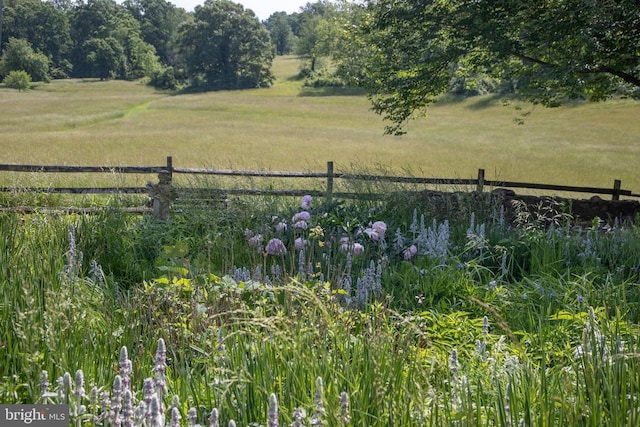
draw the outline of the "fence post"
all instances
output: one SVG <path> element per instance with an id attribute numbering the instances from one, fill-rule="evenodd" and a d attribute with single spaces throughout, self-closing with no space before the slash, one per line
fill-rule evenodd
<path id="1" fill-rule="evenodd" d="M 483 192 L 484 183 L 485 179 L 485 170 L 483 169 L 479 169 L 478 172 L 477 185 L 476 190 L 479 194 Z"/>
<path id="2" fill-rule="evenodd" d="M 615 180 L 614 181 L 614 185 L 612 197 L 612 200 L 619 200 L 620 198 L 621 182 L 622 181 L 617 179 Z"/>
<path id="3" fill-rule="evenodd" d="M 166 170 L 168 171 L 170 179 L 172 179 L 173 171 L 172 160 L 172 156 L 167 156 L 166 161 Z"/>
<path id="4" fill-rule="evenodd" d="M 326 200 L 327 204 L 331 203 L 334 183 L 334 165 L 333 161 L 328 161 L 327 164 L 327 179 Z"/>
<path id="5" fill-rule="evenodd" d="M 177 198 L 176 191 L 172 185 L 172 158 L 167 156 L 167 169 L 160 170 L 158 174 L 158 183 L 154 184 L 148 181 L 147 186 L 152 206 L 153 217 L 160 220 L 167 220 L 169 216 L 171 203 Z"/>

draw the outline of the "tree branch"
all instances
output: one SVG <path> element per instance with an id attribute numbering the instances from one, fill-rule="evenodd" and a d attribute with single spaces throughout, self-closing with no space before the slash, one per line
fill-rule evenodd
<path id="1" fill-rule="evenodd" d="M 599 66 L 593 69 L 587 69 L 579 71 L 580 74 L 590 74 L 599 73 L 610 74 L 620 78 L 627 83 L 640 88 L 640 78 L 629 73 L 611 68 L 607 66 Z M 554 67 L 554 64 L 516 52 L 510 52 L 511 55 L 520 59 L 548 67 Z"/>
<path id="2" fill-rule="evenodd" d="M 613 69 L 609 67 L 605 66 L 599 66 L 594 72 L 611 74 L 616 76 L 620 78 L 626 82 L 637 87 L 640 87 L 640 78 L 625 72 Z"/>

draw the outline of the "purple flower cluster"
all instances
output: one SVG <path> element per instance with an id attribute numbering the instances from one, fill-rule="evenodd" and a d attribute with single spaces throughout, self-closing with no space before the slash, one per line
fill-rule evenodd
<path id="1" fill-rule="evenodd" d="M 357 255 L 364 253 L 364 246 L 361 244 L 356 242 L 352 242 L 349 237 L 342 237 L 340 240 L 340 250 L 343 252 L 348 252 Z"/>
<path id="2" fill-rule="evenodd" d="M 379 241 L 384 239 L 385 233 L 387 229 L 386 223 L 382 221 L 377 221 L 373 223 L 363 231 L 374 241 Z"/>
<path id="3" fill-rule="evenodd" d="M 287 250 L 284 244 L 281 239 L 275 238 L 270 239 L 265 248 L 266 253 L 270 255 L 279 256 L 283 256 L 287 254 Z"/>

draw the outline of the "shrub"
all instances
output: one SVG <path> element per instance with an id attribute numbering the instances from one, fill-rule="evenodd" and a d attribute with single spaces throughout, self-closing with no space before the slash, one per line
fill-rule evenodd
<path id="1" fill-rule="evenodd" d="M 164 89 L 173 90 L 177 88 L 178 82 L 175 75 L 174 68 L 170 66 L 158 68 L 152 72 L 149 84 L 154 87 L 160 89 Z"/>
<path id="2" fill-rule="evenodd" d="M 10 38 L 0 60 L 0 75 L 6 76 L 12 71 L 25 70 L 34 81 L 41 81 L 48 82 L 50 78 L 49 70 L 51 62 L 47 56 L 39 51 L 35 51 L 27 40 L 23 39 Z"/>
<path id="3" fill-rule="evenodd" d="M 23 70 L 17 71 L 11 71 L 4 79 L 4 83 L 6 87 L 19 90 L 20 91 L 28 90 L 31 86 L 32 81 L 31 77 L 27 72 Z"/>

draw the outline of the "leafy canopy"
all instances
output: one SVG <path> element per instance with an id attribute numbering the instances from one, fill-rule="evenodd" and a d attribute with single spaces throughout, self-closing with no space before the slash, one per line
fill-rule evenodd
<path id="1" fill-rule="evenodd" d="M 404 123 L 418 111 L 422 110 L 449 88 L 453 78 L 459 73 L 476 73 L 511 82 L 515 93 L 524 99 L 547 106 L 556 106 L 565 99 L 603 100 L 620 91 L 638 90 L 640 84 L 640 1 L 635 0 L 391 0 L 369 0 L 367 6 L 370 19 L 360 29 L 368 47 L 369 60 L 365 63 L 368 87 L 374 110 L 391 122 L 385 133 L 401 134 Z"/>
<path id="2" fill-rule="evenodd" d="M 182 41 L 182 50 L 185 55 L 189 77 L 196 79 L 200 76 L 204 77 L 204 87 L 211 89 L 237 89 L 269 86 L 274 81 L 270 69 L 275 54 L 271 44 L 269 33 L 250 10 L 246 10 L 240 5 L 227 0 L 207 0 L 203 5 L 195 7 L 194 20 L 184 25 L 184 31 Z"/>

